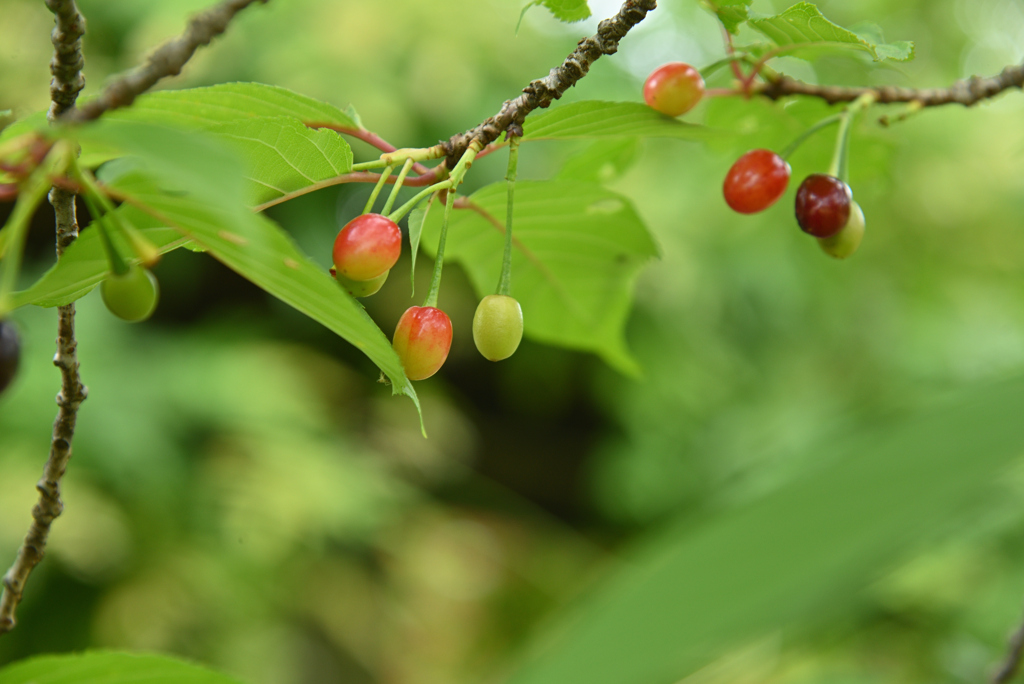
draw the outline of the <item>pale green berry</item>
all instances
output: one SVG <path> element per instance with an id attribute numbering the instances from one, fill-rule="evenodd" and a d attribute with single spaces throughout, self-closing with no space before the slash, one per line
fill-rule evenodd
<path id="1" fill-rule="evenodd" d="M 865 230 L 865 217 L 857 202 L 851 201 L 849 218 L 845 226 L 832 236 L 817 239 L 823 251 L 836 259 L 844 259 L 852 255 L 858 248 L 862 240 Z"/>
<path id="2" fill-rule="evenodd" d="M 473 337 L 477 348 L 484 357 L 492 361 L 499 361 L 510 357 L 516 350 L 521 342 L 523 331 L 523 316 L 521 308 L 517 300 L 508 295 L 489 295 L 482 299 L 475 312 L 473 323 Z"/>
<path id="3" fill-rule="evenodd" d="M 101 286 L 102 299 L 111 313 L 127 321 L 134 322 L 145 320 L 150 317 L 156 308 L 159 296 L 159 287 L 156 278 L 149 270 L 132 264 L 127 273 L 120 275 L 110 274 Z"/>

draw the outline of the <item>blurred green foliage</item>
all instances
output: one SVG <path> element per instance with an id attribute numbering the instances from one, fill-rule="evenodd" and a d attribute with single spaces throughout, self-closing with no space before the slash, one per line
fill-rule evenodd
<path id="1" fill-rule="evenodd" d="M 634 539 L 697 538 L 776 501 L 831 463 L 832 455 L 960 390 L 1024 372 L 1024 97 L 1014 91 L 988 104 L 925 111 L 886 130 L 870 112 L 854 129 L 850 183 L 868 219 L 863 248 L 847 263 L 830 260 L 794 226 L 788 195 L 762 216 L 737 217 L 721 201 L 720 182 L 735 157 L 751 147 L 779 148 L 829 109 L 819 103 L 716 99 L 687 117 L 732 133 L 704 144 L 668 139 L 610 146 L 539 141 L 522 148 L 519 177 L 532 181 L 586 170 L 631 201 L 658 241 L 662 257 L 641 274 L 627 338 L 644 378 L 624 378 L 594 358 L 526 342 L 513 358 L 495 366 L 477 357 L 469 332 L 475 298 L 466 275 L 447 273 L 441 302 L 456 324 L 452 356 L 440 375 L 418 386 L 431 439 L 423 441 L 413 408 L 377 384 L 372 365 L 329 333 L 256 290 L 200 253 L 174 252 L 157 267 L 165 297 L 153 322 L 129 327 L 106 314 L 95 292 L 79 302 L 80 353 L 90 398 L 82 407 L 62 517 L 55 523 L 49 554 L 29 583 L 17 630 L 0 639 L 0 661 L 91 646 L 168 651 L 193 657 L 251 682 L 449 683 L 501 679 L 535 633 L 543 653 L 546 620 L 642 557 L 629 552 Z M 537 7 L 514 33 L 522 3 L 507 0 L 347 3 L 277 0 L 242 14 L 229 32 L 163 88 L 252 80 L 280 85 L 339 106 L 355 105 L 367 126 L 400 146 L 426 145 L 476 124 L 563 58 L 619 2 L 591 0 L 594 18 L 565 28 Z M 1024 598 L 1024 473 L 1018 464 L 1004 473 L 986 503 L 937 519 L 891 554 L 854 563 L 860 570 L 841 598 L 808 594 L 803 620 L 736 629 L 687 682 L 977 682 L 998 658 Z M 915 41 L 916 60 L 874 72 L 855 58 L 779 59 L 777 69 L 819 82 L 936 86 L 1024 59 L 1024 9 L 1014 0 L 840 1 L 820 3 L 824 15 L 845 26 L 872 20 L 891 38 Z M 25 339 L 23 374 L 0 402 L 0 564 L 6 566 L 25 532 L 54 414 L 53 311 L 28 308 L 14 314 Z M 666 1 L 564 99 L 639 100 L 642 77 L 661 62 L 677 59 L 704 66 L 722 57 L 720 28 L 693 0 Z M 79 0 L 90 25 L 86 40 L 87 95 L 180 28 L 206 1 Z M 51 16 L 37 0 L 5 0 L 0 28 L 0 107 L 23 116 L 47 106 Z M 301 198 L 268 212 L 324 263 L 337 228 L 361 209 L 369 188 L 346 186 Z M 387 331 L 409 304 L 406 261 L 366 307 Z M 825 131 L 793 157 L 794 180 L 827 167 L 833 140 Z M 42 210 L 33 229 L 31 254 L 36 275 L 50 264 L 52 217 Z M 478 161 L 467 181 L 471 191 L 502 178 L 502 153 Z M 758 530 L 736 544 L 792 546 L 791 530 Z M 824 586 L 848 570 L 842 566 L 810 575 Z M 728 576 L 730 568 L 709 564 L 694 577 Z M 787 3 L 755 0 L 752 10 L 775 13 Z M 430 260 L 420 259 L 417 285 L 425 293 Z M 708 85 L 728 85 L 726 70 Z"/>

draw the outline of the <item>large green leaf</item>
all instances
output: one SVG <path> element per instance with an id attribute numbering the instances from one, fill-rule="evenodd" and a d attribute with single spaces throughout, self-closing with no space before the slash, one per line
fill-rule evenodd
<path id="1" fill-rule="evenodd" d="M 182 90 L 153 92 L 139 97 L 131 107 L 110 112 L 105 117 L 193 128 L 208 128 L 235 121 L 272 117 L 289 117 L 308 122 L 327 123 L 354 129 L 362 128 L 349 114 L 336 107 L 296 93 L 284 88 L 256 83 L 228 83 L 213 86 Z"/>
<path id="2" fill-rule="evenodd" d="M 294 118 L 273 117 L 227 123 L 211 128 L 211 132 L 226 140 L 245 160 L 246 178 L 249 182 L 246 192 L 246 203 L 256 205 L 351 171 L 352 153 L 349 146 L 338 133 L 328 129 L 310 129 Z"/>
<path id="3" fill-rule="evenodd" d="M 531 651 L 534 655 L 511 679 L 512 684 L 562 684 L 567 681 L 594 684 L 669 684 L 680 681 L 729 649 L 846 606 L 908 549 L 934 538 L 992 491 L 997 475 L 1023 454 L 1024 438 L 1020 417 L 1024 404 L 1024 380 L 1016 379 L 976 389 L 917 417 L 842 441 L 832 439 L 795 462 L 819 462 L 819 467 L 753 504 L 719 514 L 697 527 L 691 518 L 670 526 L 634 550 L 622 568 L 576 608 Z"/>
<path id="4" fill-rule="evenodd" d="M 859 35 L 830 21 L 823 16 L 816 6 L 808 2 L 800 2 L 775 16 L 760 16 L 747 20 L 750 26 L 767 37 L 777 46 L 785 49 L 786 53 L 798 56 L 800 51 L 805 48 L 840 47 L 850 48 L 867 52 L 877 61 L 888 59 L 905 62 L 913 57 L 913 43 L 908 41 L 882 42 L 880 29 L 873 26 L 864 28 Z"/>
<path id="5" fill-rule="evenodd" d="M 628 200 L 597 185 L 571 181 L 517 182 L 514 209 L 515 249 L 512 262 L 512 294 L 522 303 L 526 335 L 543 342 L 596 352 L 614 367 L 631 375 L 639 371 L 625 344 L 623 330 L 631 303 L 633 285 L 638 272 L 647 261 L 658 254 L 657 247 Z M 466 269 L 479 296 L 493 293 L 500 274 L 504 240 L 504 218 L 506 214 L 506 184 L 502 182 L 482 188 L 468 199 L 487 215 L 466 208 L 453 212 L 446 247 L 446 258 L 459 262 Z M 432 211 L 424 227 L 424 244 L 432 251 L 438 237 L 443 212 Z"/>
<path id="6" fill-rule="evenodd" d="M 0 670 L 0 684 L 131 684 L 144 682 L 148 684 L 240 684 L 238 680 L 200 666 L 165 656 L 145 654 L 94 651 L 81 654 L 40 656 L 14 663 Z"/>
<path id="7" fill-rule="evenodd" d="M 712 130 L 702 126 L 686 123 L 663 115 L 641 103 L 625 102 L 582 101 L 564 105 L 527 119 L 524 125 L 524 140 L 622 137 L 626 136 L 679 138 L 690 140 L 702 140 L 718 134 Z"/>

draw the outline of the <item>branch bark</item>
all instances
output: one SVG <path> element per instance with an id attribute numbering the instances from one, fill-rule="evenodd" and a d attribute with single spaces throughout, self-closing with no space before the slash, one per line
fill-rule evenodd
<path id="1" fill-rule="evenodd" d="M 527 115 L 537 108 L 546 108 L 585 75 L 591 66 L 600 56 L 614 54 L 618 49 L 619 41 L 652 10 L 657 6 L 656 0 L 626 0 L 616 15 L 600 22 L 596 35 L 581 40 L 575 49 L 559 67 L 552 69 L 547 77 L 531 82 L 517 98 L 505 102 L 499 112 L 471 130 L 455 135 L 443 144 L 446 154 L 446 166 L 452 169 L 472 142 L 477 141 L 481 149 L 494 141 L 513 124 L 522 125 Z"/>
<path id="2" fill-rule="evenodd" d="M 992 684 L 1006 684 L 1011 681 L 1019 670 L 1021 662 L 1024 657 L 1024 623 L 1013 634 L 1009 639 L 1008 652 L 1004 660 L 998 667 L 991 680 Z"/>
<path id="3" fill-rule="evenodd" d="M 269 0 L 225 0 L 217 5 L 191 18 L 183 34 L 163 44 L 150 55 L 144 64 L 118 77 L 103 90 L 101 94 L 78 109 L 70 112 L 63 119 L 73 121 L 89 121 L 97 118 L 109 110 L 128 106 L 140 95 L 148 90 L 164 77 L 177 75 L 199 47 L 207 45 L 216 37 L 223 33 L 236 14 L 255 2 L 265 3 Z"/>
<path id="4" fill-rule="evenodd" d="M 781 75 L 764 75 L 766 82 L 754 88 L 751 92 L 775 100 L 790 95 L 803 95 L 817 97 L 831 104 L 842 102 L 851 102 L 866 93 L 874 93 L 878 104 L 909 103 L 918 103 L 922 108 L 952 104 L 971 106 L 985 99 L 992 98 L 1010 88 L 1024 88 L 1024 63 L 1008 66 L 995 76 L 986 78 L 976 76 L 955 82 L 949 88 L 920 89 L 886 86 L 874 88 L 870 87 L 847 87 L 827 85 L 813 85 Z"/>
<path id="5" fill-rule="evenodd" d="M 32 570 L 43 558 L 51 524 L 63 511 L 63 503 L 60 497 L 60 482 L 72 453 L 72 443 L 79 407 L 87 395 L 87 389 L 81 381 L 75 335 L 75 305 L 58 308 L 58 326 L 57 349 L 53 362 L 61 372 L 62 386 L 56 400 L 59 407 L 52 434 L 50 454 L 42 477 L 36 486 L 40 496 L 32 511 L 33 520 L 13 564 L 3 578 L 3 590 L 0 596 L 0 635 L 13 629 L 16 623 L 15 613 Z M 55 27 L 51 35 L 55 51 L 51 64 L 51 105 L 47 118 L 52 122 L 66 112 L 73 112 L 77 96 L 86 83 L 81 73 L 84 63 L 81 48 L 81 39 L 85 31 L 85 21 L 73 0 L 46 0 L 46 6 L 55 15 Z M 78 235 L 74 193 L 54 186 L 48 195 L 56 218 L 56 248 L 58 259 Z"/>

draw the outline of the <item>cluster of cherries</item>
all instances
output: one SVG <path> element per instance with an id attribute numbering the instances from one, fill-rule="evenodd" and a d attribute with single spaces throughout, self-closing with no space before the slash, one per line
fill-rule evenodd
<path id="1" fill-rule="evenodd" d="M 331 272 L 342 286 L 355 297 L 364 297 L 377 293 L 401 254 L 401 231 L 395 222 L 381 214 L 365 213 L 348 222 L 337 235 L 333 248 L 333 267 Z M 420 380 L 431 377 L 442 367 L 450 351 L 453 335 L 452 322 L 445 312 L 433 306 L 412 306 L 405 311 L 398 322 L 393 338 L 393 346 L 409 380 Z M 480 302 L 473 319 L 473 336 L 478 350 L 487 360 L 498 361 L 511 357 L 522 339 L 523 321 L 521 308 L 516 299 L 506 295 L 489 295 Z"/>
<path id="2" fill-rule="evenodd" d="M 865 219 L 859 205 L 853 201 L 850 187 L 837 177 L 825 174 L 813 174 L 804 179 L 797 191 L 795 203 L 795 215 L 800 229 L 818 239 L 819 246 L 828 254 L 841 260 L 856 252 L 864 233 Z M 755 149 L 741 156 L 728 171 L 723 184 L 724 198 L 729 207 L 743 215 L 762 211 L 773 205 L 786 191 L 792 173 L 789 164 L 776 153 L 765 149 Z M 655 110 L 672 117 L 686 113 L 700 101 L 704 94 L 704 82 L 699 72 L 687 63 L 675 62 L 664 65 L 653 71 L 645 82 L 643 92 L 646 103 Z"/>

